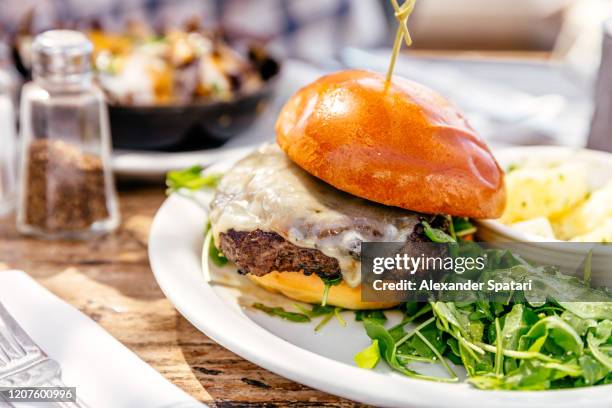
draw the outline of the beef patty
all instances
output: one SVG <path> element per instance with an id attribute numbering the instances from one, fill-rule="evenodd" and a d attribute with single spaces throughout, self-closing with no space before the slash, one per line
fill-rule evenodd
<path id="1" fill-rule="evenodd" d="M 220 240 L 219 247 L 226 258 L 238 266 L 240 273 L 262 276 L 273 271 L 284 272 L 296 272 L 301 271 L 306 275 L 315 274 L 323 278 L 334 279 L 341 276 L 339 264 L 335 258 L 327 256 L 319 250 L 299 247 L 291 243 L 275 232 L 268 232 L 257 229 L 253 231 L 236 231 L 232 228 L 228 232 L 220 234 Z M 420 223 L 415 227 L 407 242 L 429 242 Z M 436 217 L 433 225 L 446 230 L 448 226 L 444 217 Z M 359 254 L 353 255 L 359 260 Z"/>

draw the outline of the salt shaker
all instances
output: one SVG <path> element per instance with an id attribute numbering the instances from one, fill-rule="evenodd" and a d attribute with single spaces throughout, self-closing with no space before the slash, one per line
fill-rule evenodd
<path id="1" fill-rule="evenodd" d="M 21 173 L 17 222 L 18 230 L 23 233 L 49 239 L 85 239 L 114 230 L 120 222 L 113 178 L 110 167 L 111 142 L 109 132 L 108 113 L 102 92 L 93 84 L 91 65 L 92 44 L 83 33 L 67 30 L 51 30 L 37 36 L 32 44 L 32 57 L 33 81 L 24 86 L 21 97 L 20 132 L 22 147 Z"/>
<path id="2" fill-rule="evenodd" d="M 0 42 L 0 215 L 7 213 L 13 208 L 15 200 L 16 182 L 16 163 L 15 128 L 16 120 L 13 105 L 13 94 L 14 86 L 12 78 L 9 71 L 3 63 L 4 58 L 5 45 Z"/>

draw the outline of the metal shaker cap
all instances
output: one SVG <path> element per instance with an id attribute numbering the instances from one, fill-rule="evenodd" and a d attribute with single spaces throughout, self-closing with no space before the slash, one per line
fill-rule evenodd
<path id="1" fill-rule="evenodd" d="M 41 77 L 45 79 L 58 82 L 75 79 L 91 72 L 91 57 L 93 50 L 93 45 L 86 35 L 80 32 L 69 30 L 49 30 L 35 37 L 32 47 L 32 65 L 34 77 Z"/>

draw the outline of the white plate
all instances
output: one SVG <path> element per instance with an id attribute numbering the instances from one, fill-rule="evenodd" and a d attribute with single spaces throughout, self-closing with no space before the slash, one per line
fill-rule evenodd
<path id="1" fill-rule="evenodd" d="M 374 371 L 357 368 L 352 361 L 354 354 L 370 343 L 359 321 L 355 322 L 352 312 L 342 313 L 348 325 L 342 328 L 334 319 L 318 333 L 313 332 L 315 323 L 310 324 L 287 322 L 240 306 L 258 294 L 252 289 L 238 291 L 232 285 L 209 284 L 204 281 L 201 268 L 201 252 L 204 228 L 207 221 L 206 213 L 202 206 L 192 199 L 174 194 L 163 205 L 154 220 L 149 241 L 149 255 L 152 269 L 161 288 L 180 313 L 196 327 L 221 345 L 242 357 L 264 368 L 287 378 L 335 395 L 378 406 L 391 406 L 437 408 L 540 408 L 574 408 L 579 407 L 612 408 L 612 385 L 580 389 L 534 392 L 478 391 L 467 384 L 446 384 L 412 379 L 392 372 L 381 362 Z M 438 365 L 422 365 L 417 368 L 422 372 L 443 376 L 443 371 Z M 279 297 L 265 293 L 267 304 L 280 302 Z M 230 277 L 243 283 L 247 280 L 230 271 Z M 223 171 L 230 163 L 224 165 L 210 170 Z"/>

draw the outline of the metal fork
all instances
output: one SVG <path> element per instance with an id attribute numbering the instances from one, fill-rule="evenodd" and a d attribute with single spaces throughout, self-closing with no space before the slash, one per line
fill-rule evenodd
<path id="1" fill-rule="evenodd" d="M 54 360 L 49 358 L 33 341 L 8 312 L 0 302 L 0 387 L 65 387 L 61 379 L 61 366 Z M 64 408 L 88 408 L 78 397 L 76 402 L 55 402 L 57 406 Z"/>

